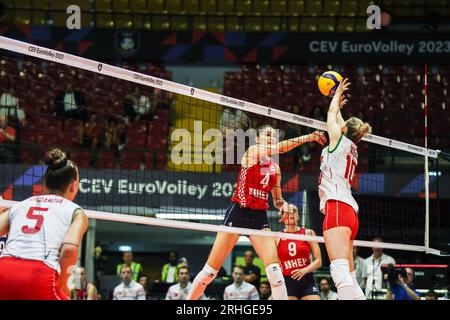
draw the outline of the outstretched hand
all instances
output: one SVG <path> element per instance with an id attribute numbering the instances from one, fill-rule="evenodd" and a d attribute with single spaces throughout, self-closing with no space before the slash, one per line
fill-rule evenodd
<path id="1" fill-rule="evenodd" d="M 346 105 L 348 103 L 348 99 L 346 99 L 345 95 L 343 95 L 340 97 L 339 106 L 341 110 L 345 104 Z"/>
<path id="2" fill-rule="evenodd" d="M 349 87 L 351 84 L 348 79 L 349 78 L 344 78 L 340 83 L 337 89 L 336 88 L 335 96 L 337 96 L 340 100 L 341 102 L 341 97 L 344 93 L 345 91 L 349 90 Z"/>
<path id="3" fill-rule="evenodd" d="M 311 140 L 309 141 L 314 142 L 316 142 L 323 146 L 324 145 L 327 143 L 327 139 L 325 135 L 322 131 L 316 131 L 311 134 L 310 133 Z"/>

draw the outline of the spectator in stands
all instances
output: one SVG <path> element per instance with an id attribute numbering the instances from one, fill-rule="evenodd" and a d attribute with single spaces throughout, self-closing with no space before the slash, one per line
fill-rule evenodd
<path id="1" fill-rule="evenodd" d="M 126 266 L 121 268 L 120 276 L 122 280 L 122 283 L 115 287 L 113 294 L 113 300 L 145 300 L 146 294 L 145 296 L 145 291 L 141 284 L 138 283 L 133 280 L 133 275 L 130 267 Z"/>
<path id="2" fill-rule="evenodd" d="M 438 297 L 436 293 L 433 289 L 431 289 L 426 293 L 425 298 L 425 300 L 438 300 Z"/>
<path id="3" fill-rule="evenodd" d="M 323 121 L 325 122 L 326 120 L 326 115 L 323 107 L 319 106 L 315 106 L 312 110 L 310 114 L 310 117 L 316 120 Z"/>
<path id="4" fill-rule="evenodd" d="M 386 281 L 387 285 L 387 289 L 386 300 L 420 300 L 420 294 L 415 290 L 413 282 L 414 278 L 414 272 L 412 268 L 406 268 L 404 271 L 406 272 L 406 276 L 400 274 L 395 282 Z"/>
<path id="5" fill-rule="evenodd" d="M 298 115 L 300 115 L 300 110 L 301 112 L 300 106 L 297 104 L 295 104 L 292 108 L 292 113 Z"/>
<path id="6" fill-rule="evenodd" d="M 19 99 L 15 95 L 14 86 L 10 85 L 8 89 L 0 95 L 0 116 L 4 116 L 8 121 L 16 121 L 21 124 L 25 119 L 25 112 L 19 108 Z"/>
<path id="7" fill-rule="evenodd" d="M 362 290 L 364 291 L 365 286 L 365 282 L 363 276 L 365 264 L 365 260 L 361 257 L 358 254 L 358 247 L 354 246 L 353 249 L 353 256 L 355 272 L 357 281 Z"/>
<path id="8" fill-rule="evenodd" d="M 178 274 L 177 269 L 182 266 L 178 262 L 178 253 L 174 251 L 171 251 L 168 258 L 169 262 L 163 266 L 161 274 L 161 281 L 163 282 L 170 283 L 174 283 L 178 281 Z"/>
<path id="9" fill-rule="evenodd" d="M 133 261 L 133 253 L 130 251 L 125 251 L 127 252 L 123 252 L 123 263 L 118 264 L 116 267 L 116 271 L 117 275 L 120 275 L 123 268 L 128 266 L 131 270 L 133 274 L 133 280 L 137 282 L 143 272 L 143 268 L 141 264 Z"/>
<path id="10" fill-rule="evenodd" d="M 104 131 L 104 144 L 105 148 L 112 150 L 118 151 L 118 152 L 123 150 L 126 139 L 126 125 L 122 120 L 115 116 L 111 116 L 106 120 L 106 125 Z"/>
<path id="11" fill-rule="evenodd" d="M 186 257 L 182 257 L 179 259 L 179 263 L 178 268 L 182 267 L 181 266 L 189 268 L 189 263 Z M 196 277 L 195 276 L 192 272 L 189 274 L 190 278 Z"/>
<path id="12" fill-rule="evenodd" d="M 87 279 L 85 268 L 81 267 L 77 267 L 74 274 L 73 281 L 74 279 L 73 288 L 71 291 L 70 298 L 72 300 L 97 300 L 97 288 L 91 283 Z"/>
<path id="13" fill-rule="evenodd" d="M 233 279 L 233 283 L 225 288 L 224 295 L 224 300 L 259 300 L 259 296 L 257 288 L 253 285 L 245 281 L 244 280 L 244 268 L 241 266 L 234 266 L 232 275 Z"/>
<path id="14" fill-rule="evenodd" d="M 177 275 L 178 283 L 170 286 L 166 295 L 166 300 L 186 300 L 188 294 L 192 284 L 190 281 L 189 268 L 184 266 L 178 267 Z M 203 295 L 198 299 L 205 300 L 207 299 L 205 295 Z"/>
<path id="15" fill-rule="evenodd" d="M 253 251 L 249 250 L 247 250 L 244 254 L 244 259 L 245 263 L 244 270 L 244 280 L 257 288 L 259 288 L 260 284 L 261 271 L 259 267 L 253 264 L 254 259 L 254 255 Z"/>
<path id="16" fill-rule="evenodd" d="M 14 144 L 16 140 L 16 130 L 12 126 L 8 125 L 4 116 L 0 115 L 0 163 L 15 163 L 14 148 Z"/>
<path id="17" fill-rule="evenodd" d="M 91 113 L 88 120 L 80 125 L 78 128 L 78 133 L 80 147 L 81 146 L 85 148 L 96 149 L 101 128 L 98 123 L 97 114 L 95 113 Z"/>
<path id="18" fill-rule="evenodd" d="M 156 100 L 152 97 L 152 103 L 150 102 L 150 98 L 142 93 L 139 86 L 135 86 L 132 93 L 128 94 L 125 99 L 124 104 L 124 111 L 125 117 L 129 120 L 142 120 L 151 121 L 153 118 L 153 110 L 156 105 Z"/>
<path id="19" fill-rule="evenodd" d="M 271 296 L 271 289 L 270 285 L 268 281 L 262 281 L 259 288 L 259 292 L 260 300 L 268 300 Z"/>
<path id="20" fill-rule="evenodd" d="M 390 256 L 383 253 L 383 248 L 372 248 L 373 254 L 365 260 L 363 272 L 363 276 L 365 283 L 365 292 L 367 299 L 376 299 L 377 292 L 378 294 L 382 288 L 383 282 L 383 276 L 381 268 L 382 265 L 395 264 L 395 260 Z M 383 242 L 383 238 L 377 237 L 372 240 L 375 242 Z"/>
<path id="21" fill-rule="evenodd" d="M 54 111 L 56 116 L 63 118 L 67 118 L 78 119 L 82 121 L 86 121 L 88 117 L 88 113 L 85 104 L 84 93 L 77 91 L 75 91 L 70 81 L 68 81 L 66 87 L 65 91 L 60 92 L 56 97 L 55 102 L 54 100 L 55 107 Z"/>
<path id="22" fill-rule="evenodd" d="M 330 279 L 325 277 L 320 280 L 320 299 L 323 300 L 338 300 L 338 296 L 337 293 L 331 290 Z"/>
<path id="23" fill-rule="evenodd" d="M 96 246 L 94 250 L 94 266 L 95 270 L 94 275 L 94 281 L 97 287 L 101 288 L 100 283 L 100 279 L 99 281 L 100 276 L 104 274 L 107 265 L 108 259 L 104 254 L 103 256 L 103 250 L 101 246 Z"/>
<path id="24" fill-rule="evenodd" d="M 150 295 L 149 284 L 149 280 L 148 276 L 143 274 L 143 275 L 140 276 L 139 280 L 139 284 L 141 284 L 144 289 L 146 298 L 146 300 L 151 300 Z"/>

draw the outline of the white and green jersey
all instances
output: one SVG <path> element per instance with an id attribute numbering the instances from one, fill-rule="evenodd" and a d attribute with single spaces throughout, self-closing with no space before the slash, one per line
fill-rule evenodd
<path id="1" fill-rule="evenodd" d="M 325 214 L 325 205 L 328 200 L 335 200 L 343 202 L 353 207 L 356 213 L 358 210 L 358 205 L 352 195 L 351 188 L 356 167 L 358 163 L 358 154 L 356 144 L 342 134 L 338 143 L 332 151 L 327 147 L 322 150 L 321 161 L 320 167 L 321 171 L 319 182 L 320 211 Z"/>

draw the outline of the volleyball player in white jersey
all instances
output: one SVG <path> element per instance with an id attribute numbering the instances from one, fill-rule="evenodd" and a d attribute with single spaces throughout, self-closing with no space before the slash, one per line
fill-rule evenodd
<path id="1" fill-rule="evenodd" d="M 352 181 L 358 161 L 357 144 L 365 134 L 370 133 L 371 129 L 370 125 L 357 118 L 353 117 L 345 121 L 342 117 L 340 109 L 347 103 L 344 93 L 349 87 L 348 79 L 344 79 L 338 87 L 330 105 L 327 116 L 327 126 L 329 137 L 329 146 L 322 151 L 319 184 L 320 210 L 325 215 L 323 225 L 323 234 L 330 263 L 330 272 L 337 289 L 339 300 L 365 300 L 364 294 L 356 281 L 353 258 L 353 243 L 359 227 L 358 216 L 358 205 L 352 195 L 351 190 Z"/>
<path id="2" fill-rule="evenodd" d="M 79 246 L 88 226 L 88 218 L 80 207 L 72 202 L 78 191 L 79 174 L 76 166 L 62 151 L 55 149 L 47 153 L 45 162 L 48 166 L 44 178 L 45 187 L 48 192 L 47 195 L 34 196 L 14 205 L 8 210 L 0 214 L 0 234 L 9 233 L 5 248 L 0 257 L 0 300 L 8 299 L 21 300 L 68 300 L 67 281 L 73 266 L 76 265 Z"/>

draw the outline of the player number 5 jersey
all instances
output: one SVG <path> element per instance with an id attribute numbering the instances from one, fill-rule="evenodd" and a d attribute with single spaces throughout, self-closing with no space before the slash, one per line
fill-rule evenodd
<path id="1" fill-rule="evenodd" d="M 81 207 L 64 198 L 54 195 L 43 195 L 41 196 L 34 196 L 12 206 L 9 212 L 10 229 L 6 245 L 0 257 L 14 257 L 22 259 L 35 260 L 41 261 L 59 273 L 60 272 L 59 257 L 59 251 L 66 233 L 72 221 L 74 212 Z"/>
<path id="2" fill-rule="evenodd" d="M 327 147 L 322 150 L 319 183 L 320 211 L 325 214 L 325 205 L 328 200 L 337 200 L 349 204 L 358 213 L 358 205 L 352 195 L 351 188 L 352 183 L 358 161 L 358 157 L 357 146 L 349 139 L 343 135 L 342 135 L 336 147 L 332 150 Z"/>

